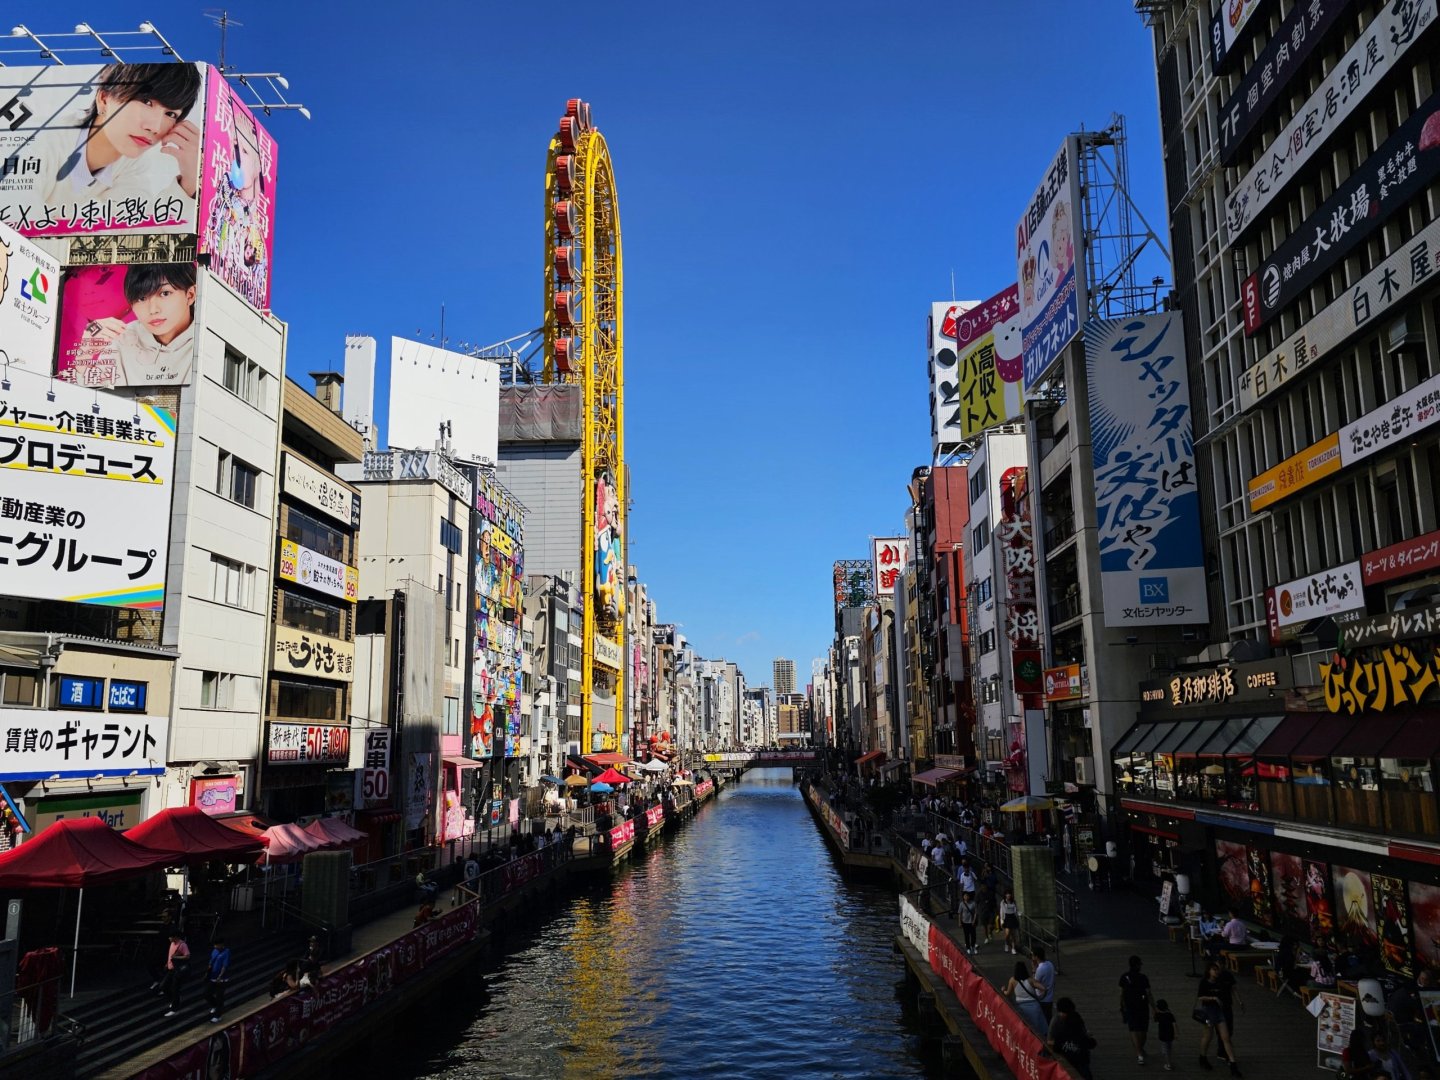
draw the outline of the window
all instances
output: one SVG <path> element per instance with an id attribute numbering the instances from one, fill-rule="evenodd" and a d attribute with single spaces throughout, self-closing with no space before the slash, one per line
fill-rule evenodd
<path id="1" fill-rule="evenodd" d="M 982 520 L 972 531 L 972 551 L 976 556 L 987 547 L 990 539 L 990 532 L 987 518 Z"/>
<path id="2" fill-rule="evenodd" d="M 442 547 L 454 554 L 460 554 L 462 549 L 462 536 L 461 531 L 451 520 L 441 518 L 440 527 L 440 542 Z"/>
<path id="3" fill-rule="evenodd" d="M 337 688 L 284 681 L 278 681 L 276 715 L 295 718 L 331 721 L 336 719 L 339 693 Z"/>
<path id="4" fill-rule="evenodd" d="M 444 702 L 444 712 L 442 734 L 449 736 L 460 736 L 460 720 L 459 699 L 455 697 L 445 697 Z"/>
<path id="5" fill-rule="evenodd" d="M 0 669 L 0 704 L 11 706 L 34 707 L 36 703 L 37 676 L 32 672 L 12 669 Z"/>
<path id="6" fill-rule="evenodd" d="M 280 616 L 281 624 L 329 637 L 344 637 L 343 613 L 338 607 L 291 592 L 283 589 Z"/>
<path id="7" fill-rule="evenodd" d="M 224 362 L 224 384 L 227 390 L 251 404 L 263 408 L 264 404 L 265 374 L 259 366 L 231 348 L 226 346 Z"/>
<path id="8" fill-rule="evenodd" d="M 992 596 L 992 581 L 988 578 L 984 578 L 977 582 L 974 589 L 975 598 L 977 603 L 984 603 L 990 600 Z"/>
<path id="9" fill-rule="evenodd" d="M 972 505 L 978 501 L 986 489 L 986 473 L 985 466 L 981 465 L 969 479 L 969 500 Z"/>
<path id="10" fill-rule="evenodd" d="M 996 646 L 996 632 L 993 630 L 988 630 L 980 634 L 978 638 L 978 645 L 980 654 L 984 655 L 995 650 Z"/>
<path id="11" fill-rule="evenodd" d="M 209 671 L 201 671 L 201 699 L 200 704 L 201 708 L 226 709 L 233 706 L 235 678 L 234 674 Z"/>
<path id="12" fill-rule="evenodd" d="M 213 600 L 233 607 L 250 608 L 253 603 L 254 568 L 253 568 L 212 553 L 211 560 L 214 577 Z"/>
<path id="13" fill-rule="evenodd" d="M 221 450 L 219 454 L 216 488 L 217 493 L 230 500 L 251 509 L 255 509 L 259 472 L 255 468 L 244 462 L 227 451 Z"/>
<path id="14" fill-rule="evenodd" d="M 345 562 L 345 536 L 341 531 L 294 507 L 286 507 L 286 538 L 297 544 L 308 548 L 337 561 Z"/>

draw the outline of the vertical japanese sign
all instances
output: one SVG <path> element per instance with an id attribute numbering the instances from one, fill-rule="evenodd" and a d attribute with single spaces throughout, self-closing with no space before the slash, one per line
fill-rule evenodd
<path id="1" fill-rule="evenodd" d="M 1085 326 L 1086 362 L 1102 592 L 1106 626 L 1160 625 L 1202 622 L 1208 618 L 1183 324 L 1178 311 L 1119 320 L 1091 320 Z"/>
<path id="2" fill-rule="evenodd" d="M 958 346 L 956 329 L 959 321 L 974 304 L 969 301 L 933 302 L 928 328 L 928 339 L 931 379 L 932 451 L 937 458 L 955 448 L 964 438 L 961 416 L 960 388 L 958 376 Z"/>
<path id="3" fill-rule="evenodd" d="M 177 63 L 0 67 L 0 220 L 26 236 L 124 233 L 196 233 L 205 70 L 201 65 Z"/>
<path id="4" fill-rule="evenodd" d="M 1211 20 L 1210 29 L 1210 42 L 1212 70 L 1219 73 L 1222 69 L 1231 50 L 1240 38 L 1246 24 L 1254 13 L 1270 0 L 1220 0 L 1219 8 Z"/>
<path id="5" fill-rule="evenodd" d="M 259 310 L 268 310 L 273 242 L 277 144 L 222 76 L 211 67 L 207 74 L 205 122 L 200 192 L 200 228 L 197 251 L 209 257 L 209 268 Z"/>
<path id="6" fill-rule="evenodd" d="M 524 509 L 504 487 L 480 473 L 475 484 L 473 521 L 477 531 L 474 606 L 473 681 L 471 688 L 470 754 L 480 758 L 492 757 L 498 745 L 503 756 L 514 756 L 519 737 L 523 648 L 522 631 L 524 563 L 523 540 Z"/>
<path id="7" fill-rule="evenodd" d="M 392 783 L 391 758 L 392 732 L 388 729 L 365 731 L 363 766 L 356 774 L 356 784 L 355 805 L 357 809 L 369 809 L 389 806 L 391 802 Z"/>
<path id="8" fill-rule="evenodd" d="M 107 393 L 81 389 L 50 378 L 48 374 L 21 369 L 10 372 L 10 389 L 0 389 L 0 579 L 8 595 L 159 611 L 163 608 L 174 456 L 175 420 L 171 412 Z"/>
<path id="9" fill-rule="evenodd" d="M 1081 312 L 1085 310 L 1085 284 L 1078 254 L 1084 240 L 1077 243 L 1078 215 L 1082 208 L 1078 187 L 1078 145 L 1074 136 L 1068 136 L 1036 190 L 1016 230 L 1017 273 L 1023 341 L 1023 386 L 1027 393 L 1040 380 L 1063 349 L 1079 333 Z"/>
<path id="10" fill-rule="evenodd" d="M 872 558 L 874 574 L 874 581 L 877 598 L 891 595 L 899 575 L 903 572 L 908 557 L 908 538 L 901 537 L 877 538 L 872 540 Z"/>
<path id="11" fill-rule="evenodd" d="M 957 347 L 958 407 L 962 438 L 972 439 L 986 429 L 1006 422 L 1023 412 L 1023 371 L 1022 338 L 1018 304 L 1018 286 L 1013 286 L 958 315 L 941 328 L 951 330 Z"/>
<path id="12" fill-rule="evenodd" d="M 1024 497 L 1027 471 L 1023 466 L 1005 470 L 999 481 L 1001 512 L 994 536 L 1002 560 L 1006 594 L 1002 619 L 1010 648 L 1013 679 L 1017 693 L 1037 693 L 1040 676 L 1040 635 L 1035 586 L 1035 552 L 1028 497 Z"/>
<path id="13" fill-rule="evenodd" d="M 58 288 L 60 276 L 58 262 L 6 225 L 0 224 L 0 348 L 10 364 L 49 374 L 53 367 L 59 301 Z M 0 177 L 4 172 L 5 164 L 0 161 Z M 5 181 L 0 178 L 0 192 Z"/>

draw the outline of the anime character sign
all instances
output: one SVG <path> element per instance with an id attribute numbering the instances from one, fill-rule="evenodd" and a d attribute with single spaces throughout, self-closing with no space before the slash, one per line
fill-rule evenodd
<path id="1" fill-rule="evenodd" d="M 1335 933 L 1334 910 L 1331 899 L 1329 870 L 1327 864 L 1306 860 L 1304 864 L 1305 896 L 1310 941 L 1318 946 L 1333 948 Z"/>
<path id="2" fill-rule="evenodd" d="M 622 527 L 619 517 L 619 500 L 613 475 L 607 469 L 597 477 L 595 487 L 595 592 L 600 609 L 612 619 L 618 619 L 624 612 Z"/>
<path id="3" fill-rule="evenodd" d="M 1412 935 L 1411 920 L 1405 884 L 1401 879 L 1386 875 L 1372 874 L 1372 888 L 1382 964 L 1387 971 L 1408 977 L 1412 975 Z"/>

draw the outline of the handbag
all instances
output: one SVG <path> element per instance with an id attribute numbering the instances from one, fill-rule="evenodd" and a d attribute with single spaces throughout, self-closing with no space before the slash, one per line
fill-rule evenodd
<path id="1" fill-rule="evenodd" d="M 1197 1000 L 1192 1010 L 1192 1018 L 1196 1021 L 1202 1024 L 1209 1024 L 1209 1016 L 1206 1009 Z"/>

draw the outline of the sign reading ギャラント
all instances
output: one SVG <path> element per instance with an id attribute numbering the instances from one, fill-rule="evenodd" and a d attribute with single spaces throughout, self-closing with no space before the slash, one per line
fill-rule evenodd
<path id="1" fill-rule="evenodd" d="M 157 775 L 164 773 L 168 746 L 168 718 L 163 715 L 115 715 L 106 713 L 58 710 L 44 711 L 0 708 L 0 782 L 104 776 Z"/>
<path id="2" fill-rule="evenodd" d="M 1080 207 L 1077 176 L 1077 142 L 1073 136 L 1066 139 L 1035 192 L 1016 230 L 1016 249 L 1023 356 L 1023 388 L 1028 394 L 1065 347 L 1080 331 L 1081 314 L 1085 309 L 1085 281 L 1077 256 L 1084 247 L 1077 239 L 1077 211 Z"/>
<path id="3" fill-rule="evenodd" d="M 1086 362 L 1102 592 L 1106 626 L 1196 623 L 1208 618 L 1183 326 L 1178 311 L 1085 324 Z"/>
<path id="4" fill-rule="evenodd" d="M 50 378 L 49 372 L 15 369 L 0 392 L 0 590 L 10 595 L 87 604 L 160 610 L 163 606 L 169 532 L 175 420 L 169 411 L 93 389 L 82 389 Z"/>

